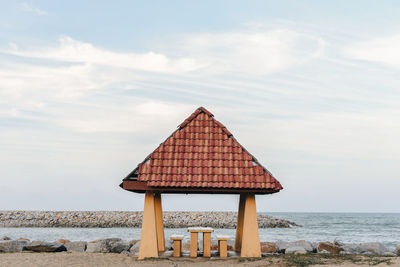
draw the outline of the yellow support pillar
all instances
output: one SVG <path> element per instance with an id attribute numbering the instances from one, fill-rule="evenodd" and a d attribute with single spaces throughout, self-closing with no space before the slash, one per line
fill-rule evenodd
<path id="1" fill-rule="evenodd" d="M 139 253 L 139 258 L 137 259 L 142 259 L 152 257 L 158 257 L 158 251 L 157 232 L 156 219 L 155 202 L 155 198 L 154 193 L 150 191 L 146 191 L 145 195 L 144 206 L 144 210 L 142 220 L 142 227 L 140 244 Z"/>
<path id="2" fill-rule="evenodd" d="M 244 194 L 240 194 L 239 206 L 238 210 L 237 223 L 236 233 L 235 244 L 235 251 L 240 252 L 241 248 L 242 237 L 243 231 L 243 222 L 244 210 L 245 196 Z"/>
<path id="3" fill-rule="evenodd" d="M 165 250 L 165 239 L 163 225 L 163 220 L 162 205 L 161 194 L 159 193 L 155 193 L 155 207 L 156 223 L 157 233 L 158 247 L 158 251 L 160 252 L 164 252 Z"/>
<path id="4" fill-rule="evenodd" d="M 241 242 L 241 257 L 261 257 L 261 248 L 260 244 L 258 226 L 257 221 L 256 202 L 254 194 L 245 194 L 244 197 L 245 198 L 244 203 L 244 211 Z"/>

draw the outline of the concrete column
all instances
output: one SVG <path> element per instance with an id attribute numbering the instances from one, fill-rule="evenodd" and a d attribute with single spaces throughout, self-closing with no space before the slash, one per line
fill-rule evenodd
<path id="1" fill-rule="evenodd" d="M 142 259 L 150 257 L 158 257 L 158 249 L 157 234 L 156 219 L 155 204 L 155 200 L 154 193 L 150 191 L 146 191 L 145 196 L 144 205 L 144 209 L 142 221 L 142 227 L 140 244 L 139 253 L 139 258 L 137 259 Z"/>
<path id="2" fill-rule="evenodd" d="M 158 250 L 160 252 L 164 252 L 165 250 L 165 239 L 163 225 L 163 220 L 162 205 L 161 194 L 159 193 L 155 193 L 155 215 L 157 232 Z"/>
<path id="3" fill-rule="evenodd" d="M 256 202 L 254 194 L 245 194 L 243 224 L 242 236 L 241 245 L 241 257 L 261 257 L 261 248 L 260 244 L 258 226 L 257 221 Z"/>
<path id="4" fill-rule="evenodd" d="M 245 200 L 245 195 L 244 194 L 240 194 L 239 206 L 238 210 L 237 223 L 236 233 L 235 244 L 235 251 L 239 252 L 241 251 L 241 247 L 243 230 L 243 223 Z"/>

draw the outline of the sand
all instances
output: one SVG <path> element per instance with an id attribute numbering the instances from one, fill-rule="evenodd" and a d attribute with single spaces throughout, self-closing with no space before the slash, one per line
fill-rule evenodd
<path id="1" fill-rule="evenodd" d="M 136 257 L 118 254 L 82 253 L 69 253 L 65 252 L 57 253 L 36 253 L 25 252 L 21 253 L 0 253 L 0 266 L 67 266 L 132 266 L 147 267 L 166 266 L 175 267 L 198 266 L 207 266 L 228 267 L 235 266 L 265 266 L 278 267 L 289 266 L 287 258 L 275 256 L 254 260 L 228 259 L 213 258 L 211 259 L 200 258 L 194 259 L 187 258 L 173 259 L 163 259 L 138 261 Z M 390 260 L 392 264 L 390 266 L 396 266 L 400 266 L 400 257 L 363 257 L 357 256 L 359 260 L 355 263 L 350 260 L 332 257 L 327 259 L 326 264 L 322 265 L 311 265 L 316 267 L 323 266 L 369 266 L 373 263 L 379 263 L 374 266 L 388 266 L 386 262 L 378 262 Z M 311 259 L 306 257 L 302 257 L 293 259 L 298 260 Z M 316 259 L 315 255 L 310 257 Z"/>

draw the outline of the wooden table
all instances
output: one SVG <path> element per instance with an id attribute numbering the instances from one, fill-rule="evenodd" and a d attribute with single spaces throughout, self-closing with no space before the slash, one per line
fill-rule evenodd
<path id="1" fill-rule="evenodd" d="M 206 257 L 211 257 L 211 234 L 214 230 L 212 228 L 208 227 L 189 227 L 187 231 L 191 233 L 190 253 L 190 257 L 197 257 L 198 236 L 198 233 L 201 232 L 203 233 L 203 256 Z"/>

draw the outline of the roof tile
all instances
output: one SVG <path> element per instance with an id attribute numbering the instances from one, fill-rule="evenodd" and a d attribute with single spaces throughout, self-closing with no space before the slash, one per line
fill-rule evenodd
<path id="1" fill-rule="evenodd" d="M 223 124 L 214 119 L 213 115 L 201 106 L 177 127 L 180 127 L 143 162 L 138 167 L 138 174 L 137 179 L 140 181 L 147 181 L 149 186 L 160 187 L 188 187 L 225 188 L 270 189 L 276 192 L 282 189 L 281 184 L 241 146 Z"/>

